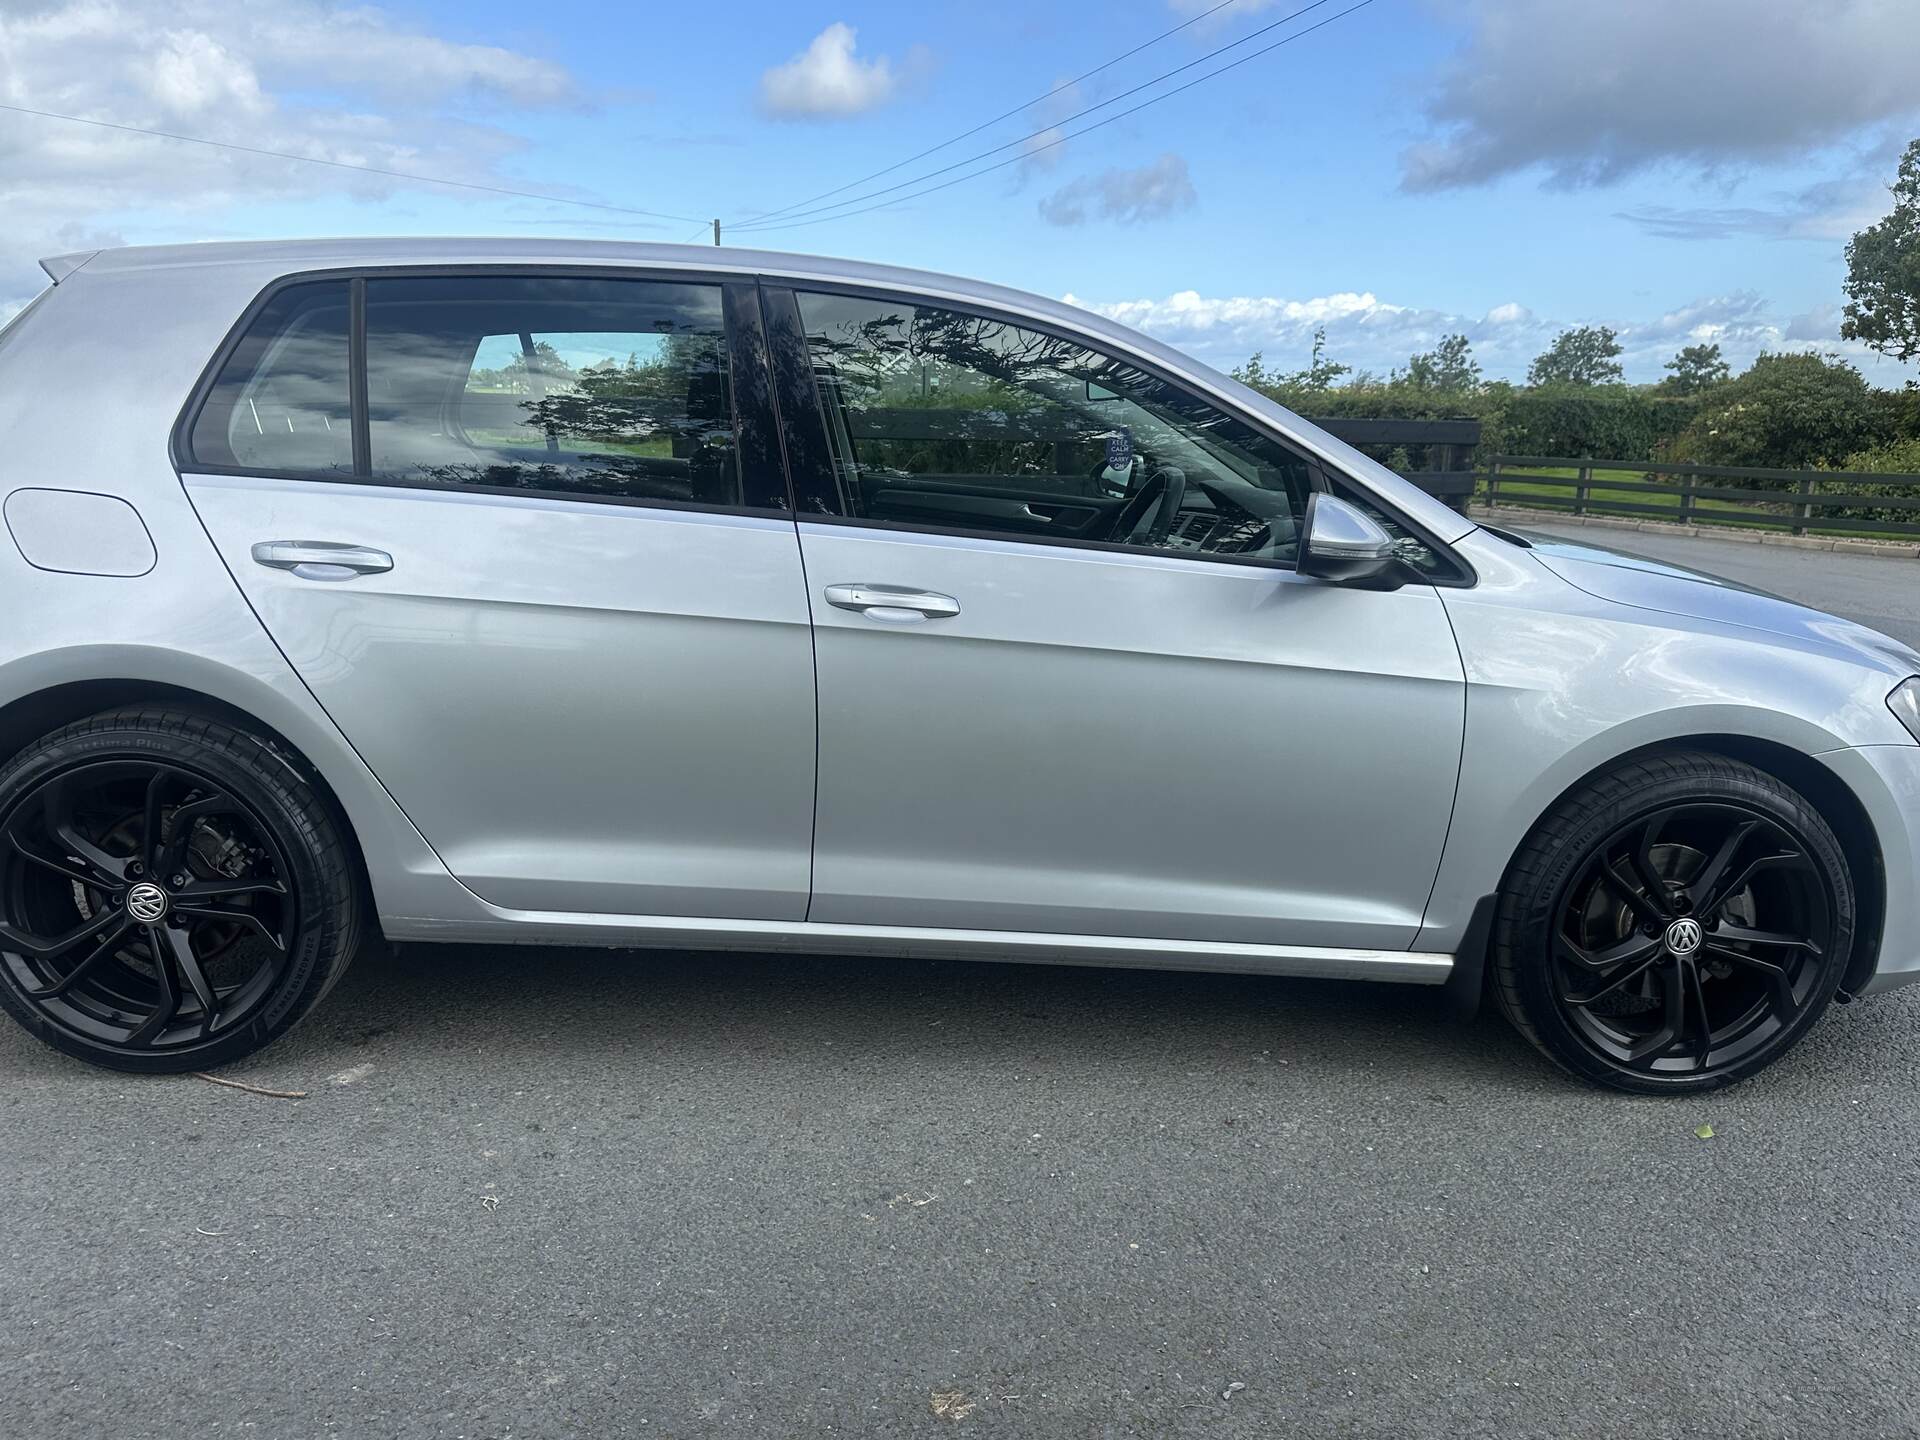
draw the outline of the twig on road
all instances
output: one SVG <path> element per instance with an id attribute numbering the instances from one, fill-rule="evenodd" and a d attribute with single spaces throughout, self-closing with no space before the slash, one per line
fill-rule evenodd
<path id="1" fill-rule="evenodd" d="M 236 1089 L 252 1094 L 273 1098 L 301 1100 L 308 1098 L 309 1091 L 292 1091 L 272 1089 L 222 1077 L 206 1072 L 194 1072 L 195 1077 L 218 1085 Z"/>

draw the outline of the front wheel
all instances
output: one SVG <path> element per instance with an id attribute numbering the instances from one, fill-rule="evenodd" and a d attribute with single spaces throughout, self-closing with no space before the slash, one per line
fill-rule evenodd
<path id="1" fill-rule="evenodd" d="M 49 1045 L 93 1063 L 126 1071 L 191 1071 L 233 1060 L 277 1039 L 312 1007 L 344 970 L 356 946 L 361 908 L 356 876 L 330 810 L 284 756 L 259 737 L 190 711 L 139 709 L 102 714 L 55 731 L 0 767 L 0 1004 Z"/>
<path id="2" fill-rule="evenodd" d="M 1829 1004 L 1846 969 L 1855 927 L 1855 894 L 1841 846 L 1816 809 L 1792 788 L 1750 765 L 1708 753 L 1677 753 L 1633 760 L 1583 786 L 1543 819 L 1514 861 L 1496 911 L 1493 958 L 1495 990 L 1502 1008 L 1521 1033 L 1566 1069 L 1597 1083 L 1640 1093 L 1692 1092 L 1724 1086 L 1762 1069 L 1799 1041 Z"/>

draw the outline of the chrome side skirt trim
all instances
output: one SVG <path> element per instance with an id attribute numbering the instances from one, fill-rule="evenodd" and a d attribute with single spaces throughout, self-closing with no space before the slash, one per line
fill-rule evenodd
<path id="1" fill-rule="evenodd" d="M 485 919 L 455 920 L 382 916 L 382 927 L 390 940 L 520 944 L 553 944 L 862 955 L 1132 967 L 1374 980 L 1433 985 L 1445 983 L 1454 968 L 1453 956 L 1442 953 L 1193 941 L 1072 934 L 679 917 L 623 916 L 490 909 Z"/>

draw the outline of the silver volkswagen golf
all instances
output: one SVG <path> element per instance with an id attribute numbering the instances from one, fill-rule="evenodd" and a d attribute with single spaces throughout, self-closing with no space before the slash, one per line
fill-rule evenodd
<path id="1" fill-rule="evenodd" d="M 133 1071 L 203 1069 L 266 1045 L 319 1003 L 365 938 L 641 945 L 1179 967 L 1445 984 L 1468 1006 L 1485 991 L 1543 1053 L 1587 1080 L 1651 1093 L 1708 1089 L 1753 1073 L 1799 1041 L 1831 1001 L 1887 990 L 1920 973 L 1920 654 L 1857 625 L 1691 574 L 1481 528 L 1260 395 L 1144 337 L 1059 303 L 943 276 L 781 254 L 617 244 L 410 240 L 270 243 L 104 251 L 45 261 L 54 282 L 0 337 L 0 836 L 0 1002 L 32 1032 L 72 1056 Z"/>

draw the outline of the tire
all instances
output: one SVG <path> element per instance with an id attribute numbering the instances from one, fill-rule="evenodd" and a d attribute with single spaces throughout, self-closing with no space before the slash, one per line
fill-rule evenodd
<path id="1" fill-rule="evenodd" d="M 1604 1086 L 1641 1094 L 1695 1093 L 1730 1085 L 1761 1070 L 1799 1042 L 1828 1006 L 1845 972 L 1856 930 L 1856 898 L 1842 847 L 1814 805 L 1782 781 L 1750 765 L 1711 753 L 1677 752 L 1629 760 L 1578 787 L 1540 821 L 1513 860 L 1499 896 L 1492 938 L 1492 984 L 1500 1007 L 1523 1036 L 1570 1073 Z"/>
<path id="2" fill-rule="evenodd" d="M 335 815 L 302 771 L 266 739 L 202 713 L 144 706 L 102 713 L 49 734 L 0 766 L 0 1004 L 44 1043 L 90 1063 L 118 1070 L 159 1073 L 206 1070 L 260 1050 L 298 1023 L 343 974 L 359 943 L 364 905 L 358 871 Z"/>

